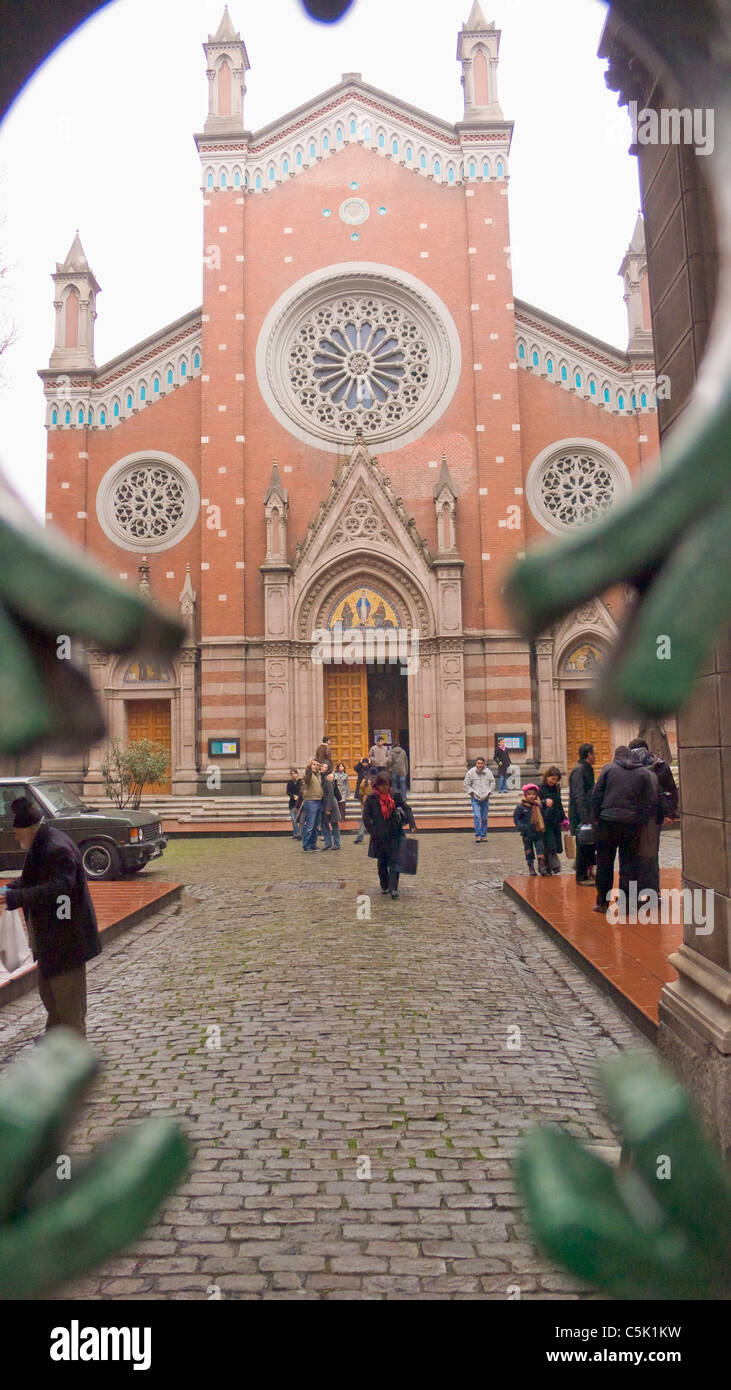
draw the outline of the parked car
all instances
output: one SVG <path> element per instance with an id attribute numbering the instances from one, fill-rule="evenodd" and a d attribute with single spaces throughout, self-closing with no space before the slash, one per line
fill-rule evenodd
<path id="1" fill-rule="evenodd" d="M 87 878 L 96 881 L 114 879 L 139 872 L 151 860 L 160 856 L 167 843 L 158 813 L 147 810 L 112 809 L 103 811 L 85 804 L 67 784 L 41 775 L 26 778 L 12 777 L 0 778 L 0 870 L 21 868 L 25 856 L 15 840 L 11 806 L 16 797 L 23 796 L 36 803 L 44 816 L 70 837 L 80 849 Z"/>

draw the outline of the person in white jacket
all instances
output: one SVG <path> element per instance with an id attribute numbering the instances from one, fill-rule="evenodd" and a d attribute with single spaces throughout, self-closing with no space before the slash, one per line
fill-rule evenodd
<path id="1" fill-rule="evenodd" d="M 476 843 L 486 842 L 488 823 L 489 798 L 496 785 L 495 778 L 491 770 L 487 768 L 485 759 L 479 756 L 476 760 L 474 767 L 469 769 L 464 779 L 463 785 L 471 800 L 473 815 Z"/>

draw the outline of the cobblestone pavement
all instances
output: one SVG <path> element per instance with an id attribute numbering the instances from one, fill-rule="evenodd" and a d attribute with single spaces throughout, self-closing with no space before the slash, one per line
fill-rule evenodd
<path id="1" fill-rule="evenodd" d="M 103 1075 L 68 1144 L 73 1159 L 155 1111 L 177 1116 L 196 1148 L 191 1174 L 137 1245 L 64 1292 L 63 1298 L 236 1299 L 506 1298 L 516 1284 L 522 1298 L 572 1298 L 591 1292 L 532 1249 L 508 1162 L 523 1129 L 538 1121 L 552 1121 L 592 1144 L 615 1147 L 616 1140 L 593 1095 L 595 1059 L 646 1041 L 501 891 L 502 877 L 523 867 L 519 837 L 495 832 L 482 847 L 466 834 L 422 835 L 420 874 L 403 882 L 400 900 L 380 896 L 374 862 L 347 838 L 339 854 L 307 856 L 287 837 L 173 841 L 153 877 L 186 882 L 183 902 L 123 934 L 89 969 L 89 1039 L 104 1061 Z M 37 1035 L 44 1014 L 34 994 L 4 1007 L 0 1015 L 0 1057 L 4 1063 Z M 679 834 L 663 835 L 663 863 L 678 862 Z"/>

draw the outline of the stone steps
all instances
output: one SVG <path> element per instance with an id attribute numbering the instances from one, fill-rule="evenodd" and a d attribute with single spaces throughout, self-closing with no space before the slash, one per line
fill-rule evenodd
<path id="1" fill-rule="evenodd" d="M 163 820 L 182 823 L 192 821 L 241 821 L 245 822 L 289 820 L 288 801 L 287 797 L 242 796 L 236 797 L 166 796 L 143 796 L 140 809 L 158 812 Z M 472 809 L 465 793 L 427 793 L 410 793 L 408 799 L 416 817 L 427 818 L 449 818 L 470 816 Z M 491 814 L 511 816 L 520 796 L 516 790 L 503 793 L 494 792 L 490 800 Z M 358 804 L 352 796 L 346 805 L 351 819 L 355 816 Z M 113 804 L 104 798 L 94 797 L 94 803 L 101 809 L 111 808 Z"/>

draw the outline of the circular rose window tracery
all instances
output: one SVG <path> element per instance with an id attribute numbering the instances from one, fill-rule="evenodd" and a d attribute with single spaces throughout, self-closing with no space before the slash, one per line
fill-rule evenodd
<path id="1" fill-rule="evenodd" d="M 630 476 L 621 458 L 605 445 L 591 440 L 565 440 L 546 449 L 533 461 L 527 475 L 526 488 L 527 501 L 533 514 L 545 529 L 557 534 L 592 521 L 611 508 L 630 487 Z"/>
<path id="2" fill-rule="evenodd" d="M 181 461 L 166 454 L 157 453 L 153 455 L 135 454 L 118 461 L 102 479 L 97 495 L 97 514 L 100 524 L 108 537 L 123 549 L 142 552 L 153 552 L 166 549 L 178 543 L 190 530 L 199 513 L 200 497 L 197 483 L 192 473 Z"/>
<path id="3" fill-rule="evenodd" d="M 281 299 L 264 322 L 257 349 L 257 372 L 262 390 L 275 415 L 294 433 L 323 447 L 340 446 L 360 429 L 368 443 L 418 437 L 445 409 L 456 385 L 460 363 L 459 339 L 448 311 L 424 285 L 402 275 L 333 269 L 333 275 L 308 277 Z"/>

